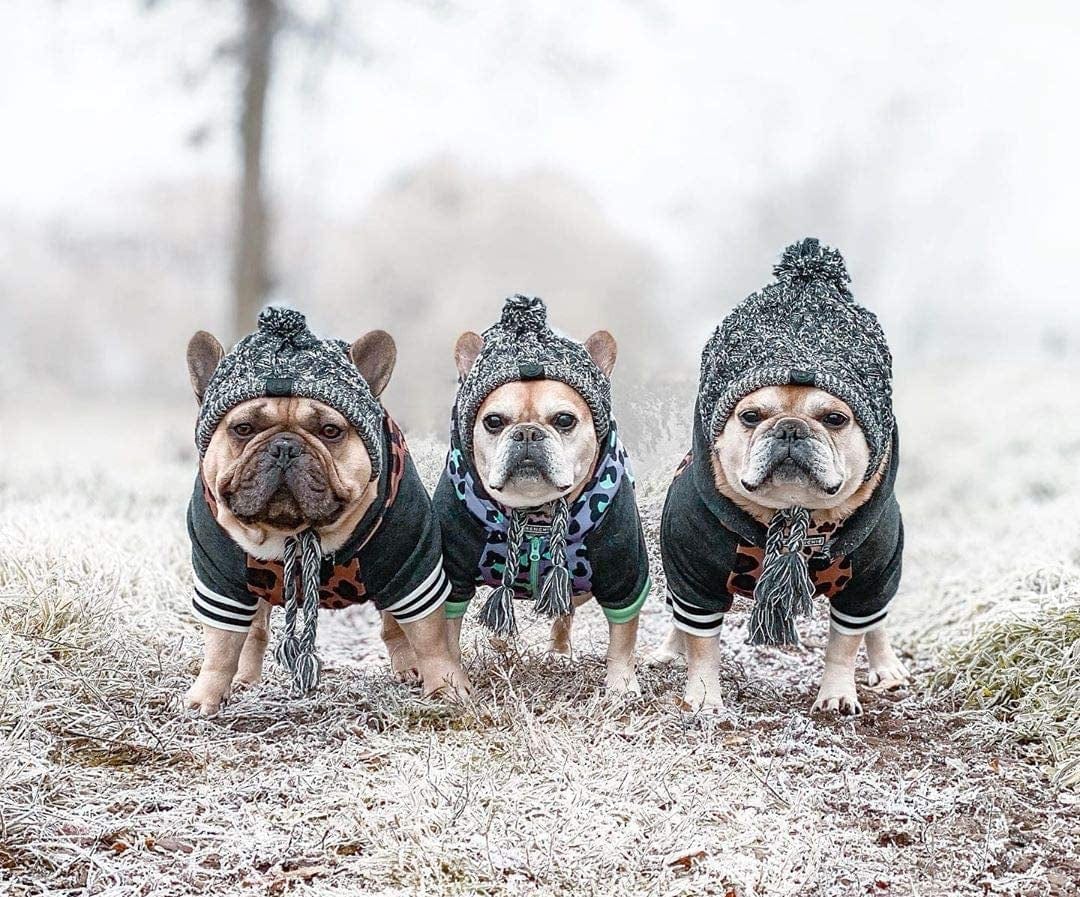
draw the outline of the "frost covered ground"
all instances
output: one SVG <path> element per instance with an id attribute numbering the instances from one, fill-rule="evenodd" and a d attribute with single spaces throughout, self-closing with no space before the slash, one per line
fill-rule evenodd
<path id="1" fill-rule="evenodd" d="M 1080 799 L 1069 770 L 1077 744 L 1036 713 L 1020 732 L 1007 715 L 957 710 L 954 695 L 929 689 L 950 650 L 988 627 L 1080 605 L 1080 423 L 1074 413 L 1076 370 L 915 371 L 900 377 L 897 402 L 904 440 L 900 495 L 908 530 L 905 582 L 891 627 L 916 677 L 911 692 L 882 696 L 862 691 L 867 714 L 856 722 L 809 718 L 826 635 L 823 619 L 803 626 L 805 647 L 784 652 L 743 646 L 741 614 L 732 614 L 725 643 L 728 717 L 700 717 L 676 708 L 681 671 L 643 669 L 641 699 L 615 702 L 601 694 L 604 625 L 595 607 L 580 612 L 573 663 L 544 657 L 539 622 L 507 654 L 496 653 L 470 623 L 465 654 L 477 699 L 462 709 L 424 701 L 388 677 L 372 613 L 366 607 L 323 617 L 320 638 L 328 673 L 316 698 L 292 701 L 272 666 L 269 682 L 240 696 L 215 720 L 182 714 L 178 700 L 197 668 L 201 638 L 188 616 L 187 544 L 181 517 L 195 466 L 187 445 L 193 408 L 4 406 L 0 510 L 0 894 L 405 894 L 1067 895 L 1080 893 Z M 637 402 L 624 427 L 636 455 L 643 512 L 654 537 L 666 481 L 684 449 L 690 395 L 681 392 L 676 415 L 657 399 Z M 640 654 L 660 642 L 667 626 L 658 590 L 645 612 Z M 429 481 L 442 463 L 440 442 L 413 437 L 410 443 Z"/>

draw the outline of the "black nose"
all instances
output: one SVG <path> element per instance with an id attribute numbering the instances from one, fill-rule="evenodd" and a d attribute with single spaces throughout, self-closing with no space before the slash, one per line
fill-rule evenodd
<path id="1" fill-rule="evenodd" d="M 805 439 L 810 436 L 810 430 L 807 424 L 802 420 L 795 418 L 787 418 L 779 421 L 771 428 L 770 435 L 774 438 L 783 441 Z"/>
<path id="2" fill-rule="evenodd" d="M 547 434 L 541 427 L 532 425 L 521 425 L 513 432 L 511 437 L 514 441 L 527 443 L 541 442 L 547 438 Z"/>
<path id="3" fill-rule="evenodd" d="M 303 440 L 292 434 L 281 434 L 272 439 L 267 449 L 268 454 L 277 461 L 279 466 L 286 468 L 298 457 L 304 452 Z"/>

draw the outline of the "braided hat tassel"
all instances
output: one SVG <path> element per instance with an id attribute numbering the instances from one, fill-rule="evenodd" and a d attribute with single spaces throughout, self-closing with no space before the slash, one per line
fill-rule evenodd
<path id="1" fill-rule="evenodd" d="M 533 606 L 537 612 L 552 618 L 567 616 L 573 612 L 571 580 L 566 558 L 566 542 L 569 517 L 569 509 L 565 499 L 560 499 L 554 505 L 549 540 L 552 566 L 546 577 L 540 593 Z"/>
<path id="2" fill-rule="evenodd" d="M 515 509 L 512 513 L 507 535 L 507 547 L 506 560 L 501 585 L 492 591 L 479 615 L 480 622 L 488 628 L 496 635 L 505 637 L 516 635 L 518 631 L 513 604 L 514 596 L 514 584 L 518 574 L 520 565 L 520 553 L 527 516 L 524 511 Z"/>
<path id="3" fill-rule="evenodd" d="M 289 671 L 294 692 L 305 696 L 317 687 L 321 673 L 321 664 L 315 652 L 320 597 L 319 592 L 322 553 L 319 538 L 314 529 L 310 529 L 286 540 L 284 550 L 284 596 L 285 624 L 281 639 L 275 650 L 275 659 Z M 296 571 L 298 549 L 300 554 L 300 576 L 303 594 L 303 628 L 300 634 L 296 634 L 297 624 L 301 609 L 297 594 Z"/>
<path id="4" fill-rule="evenodd" d="M 809 573 L 807 561 L 802 551 L 810 522 L 810 514 L 807 509 L 796 507 L 778 510 L 769 524 L 762 572 L 754 589 L 754 606 L 749 620 L 747 643 L 753 645 L 797 645 L 800 641 L 794 620 L 799 616 L 807 616 L 812 612 L 814 589 Z"/>

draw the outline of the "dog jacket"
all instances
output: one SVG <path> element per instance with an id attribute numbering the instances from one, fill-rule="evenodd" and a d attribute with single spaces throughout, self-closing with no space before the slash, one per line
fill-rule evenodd
<path id="1" fill-rule="evenodd" d="M 627 457 L 612 421 L 593 475 L 580 496 L 569 504 L 565 530 L 565 567 L 570 573 L 572 595 L 592 593 L 610 621 L 620 623 L 636 617 L 650 590 L 648 556 L 634 492 L 634 481 Z M 433 496 L 433 506 L 442 532 L 445 569 L 451 583 L 451 595 L 445 606 L 448 619 L 464 615 L 478 585 L 501 586 L 507 560 L 507 545 L 512 513 L 487 495 L 469 456 L 463 451 L 454 425 L 447 463 Z M 539 600 L 542 584 L 554 567 L 551 534 L 553 508 L 547 507 L 529 513 L 524 529 L 513 588 L 515 598 Z"/>
<path id="2" fill-rule="evenodd" d="M 669 489 L 662 516 L 661 550 L 668 587 L 667 598 L 676 628 L 695 636 L 717 635 L 735 594 L 752 598 L 761 572 L 768 529 L 715 489 L 709 444 L 704 437 L 699 414 L 695 414 L 693 449 L 680 466 Z M 888 464 L 872 497 L 841 524 L 814 525 L 812 515 L 803 548 L 815 596 L 829 599 L 832 628 L 844 634 L 861 634 L 883 625 L 900 580 L 903 544 L 903 523 L 893 490 L 899 461 L 899 436 L 894 426 Z"/>
<path id="3" fill-rule="evenodd" d="M 450 584 L 443 570 L 440 532 L 425 488 L 419 478 L 402 433 L 389 416 L 384 415 L 378 496 L 344 546 L 328 555 L 314 558 L 319 571 L 318 592 L 321 606 L 335 609 L 371 600 L 380 611 L 388 611 L 400 622 L 415 622 L 438 610 L 450 593 Z M 247 554 L 217 522 L 211 508 L 213 498 L 198 475 L 187 514 L 194 572 L 193 612 L 198 619 L 214 628 L 245 632 L 250 626 L 260 599 L 281 606 L 285 589 L 284 562 L 261 560 Z"/>

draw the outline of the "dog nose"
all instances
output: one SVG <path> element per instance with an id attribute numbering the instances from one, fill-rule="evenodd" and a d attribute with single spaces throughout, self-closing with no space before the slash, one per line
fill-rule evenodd
<path id="1" fill-rule="evenodd" d="M 540 442 L 547 438 L 547 434 L 541 427 L 532 425 L 521 425 L 513 432 L 511 437 L 514 441 L 527 443 L 525 444 Z"/>
<path id="2" fill-rule="evenodd" d="M 299 437 L 292 434 L 282 434 L 275 437 L 270 443 L 267 450 L 270 456 L 275 459 L 280 466 L 287 467 L 304 452 L 303 444 Z"/>
<path id="3" fill-rule="evenodd" d="M 770 433 L 773 438 L 783 441 L 805 439 L 810 436 L 810 430 L 807 424 L 802 420 L 795 418 L 787 418 L 781 420 L 774 425 Z"/>

